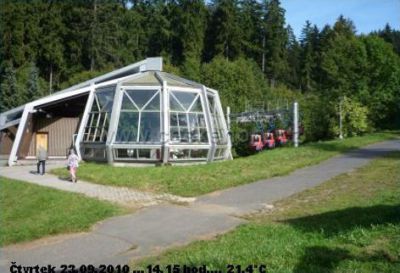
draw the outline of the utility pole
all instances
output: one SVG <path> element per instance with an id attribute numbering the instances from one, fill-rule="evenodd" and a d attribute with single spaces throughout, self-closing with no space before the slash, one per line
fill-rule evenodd
<path id="1" fill-rule="evenodd" d="M 294 126 L 293 139 L 294 147 L 298 147 L 299 142 L 298 140 L 299 136 L 298 119 L 298 102 L 294 102 L 293 107 L 293 128 Z"/>
<path id="2" fill-rule="evenodd" d="M 230 117 L 231 113 L 229 105 L 226 110 L 227 116 L 227 120 L 226 118 L 227 123 L 228 137 L 227 135 L 228 140 L 229 158 L 229 159 L 233 159 L 232 153 L 232 149 L 231 130 L 231 122 Z"/>
<path id="3" fill-rule="evenodd" d="M 342 108 L 343 100 L 343 96 L 342 96 L 339 103 L 339 139 L 343 139 L 343 133 L 342 116 Z"/>
<path id="4" fill-rule="evenodd" d="M 231 128 L 230 113 L 231 115 L 230 111 L 230 107 L 228 106 L 226 109 L 226 114 L 227 112 L 226 116 L 227 115 L 226 119 L 227 123 L 227 128 L 229 133 L 231 132 Z"/>

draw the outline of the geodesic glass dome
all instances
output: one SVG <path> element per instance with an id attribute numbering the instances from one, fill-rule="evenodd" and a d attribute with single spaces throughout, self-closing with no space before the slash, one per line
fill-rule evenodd
<path id="1" fill-rule="evenodd" d="M 88 103 L 90 110 L 82 122 L 85 122 L 85 128 L 80 146 L 82 158 L 86 160 L 107 161 L 111 163 L 125 163 L 190 162 L 221 160 L 230 158 L 230 140 L 219 97 L 218 92 L 203 85 L 160 71 L 147 71 L 125 77 L 111 85 L 103 85 L 95 89 L 92 96 L 89 96 Z"/>

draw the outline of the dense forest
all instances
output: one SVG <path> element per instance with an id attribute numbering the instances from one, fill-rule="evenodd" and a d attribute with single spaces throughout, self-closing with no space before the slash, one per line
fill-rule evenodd
<path id="1" fill-rule="evenodd" d="M 302 111 L 301 115 L 307 138 L 311 140 L 329 138 L 337 135 L 339 102 L 345 114 L 344 125 L 346 135 L 362 133 L 375 128 L 400 128 L 400 31 L 392 29 L 389 25 L 367 35 L 356 35 L 356 27 L 351 20 L 339 15 L 334 25 L 327 25 L 321 29 L 306 20 L 300 37 L 295 37 L 291 27 L 285 24 L 285 11 L 278 0 L 261 1 L 251 0 L 216 0 L 212 1 L 192 0 L 87 0 L 44 1 L 1 0 L 0 13 L 1 42 L 0 47 L 0 112 L 56 91 L 97 75 L 152 56 L 163 56 L 167 71 L 201 82 L 220 91 L 223 106 L 230 106 L 234 112 L 244 111 L 247 104 L 281 100 L 299 100 Z"/>

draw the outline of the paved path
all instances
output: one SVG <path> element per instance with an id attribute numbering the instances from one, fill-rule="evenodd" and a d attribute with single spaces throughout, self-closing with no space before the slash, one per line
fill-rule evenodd
<path id="1" fill-rule="evenodd" d="M 126 206 L 146 206 L 158 204 L 164 201 L 181 202 L 190 202 L 194 201 L 194 198 L 185 198 L 168 194 L 155 194 L 137 191 L 126 187 L 115 187 L 95 184 L 83 181 L 78 181 L 78 183 L 73 183 L 69 181 L 61 179 L 53 175 L 47 173 L 44 175 L 37 175 L 35 171 L 36 166 L 29 165 L 25 166 L 16 166 L 11 168 L 7 167 L 0 167 L 0 174 L 5 177 L 16 179 L 39 185 L 72 192 L 83 194 L 87 196 L 117 203 Z M 58 165 L 49 165 L 45 165 L 47 170 L 59 167 L 65 167 Z"/>
<path id="2" fill-rule="evenodd" d="M 366 164 L 373 158 L 383 155 L 391 151 L 400 150 L 400 141 L 396 140 L 375 144 L 359 150 L 327 160 L 318 165 L 300 169 L 287 176 L 274 178 L 202 196 L 188 206 L 180 206 L 167 204 L 154 206 L 145 208 L 133 214 L 111 218 L 95 225 L 91 232 L 69 235 L 62 235 L 25 244 L 11 246 L 1 249 L 2 253 L 0 260 L 0 272 L 7 272 L 11 260 L 23 265 L 48 264 L 58 265 L 64 263 L 81 264 L 128 263 L 131 259 L 157 253 L 169 247 L 185 244 L 197 239 L 203 239 L 232 229 L 246 220 L 236 217 L 270 207 L 272 203 L 295 193 L 322 183 L 327 180 L 342 173 L 349 172 Z"/>

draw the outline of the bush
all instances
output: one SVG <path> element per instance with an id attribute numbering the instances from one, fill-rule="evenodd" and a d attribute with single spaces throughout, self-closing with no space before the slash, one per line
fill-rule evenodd
<path id="1" fill-rule="evenodd" d="M 333 127 L 335 123 L 336 114 L 334 104 L 330 101 L 325 98 L 315 95 L 306 95 L 299 103 L 300 121 L 304 129 L 304 135 L 305 141 L 314 141 L 330 139 L 334 138 L 335 134 Z"/>
<path id="2" fill-rule="evenodd" d="M 344 137 L 348 137 L 360 135 L 366 132 L 370 129 L 368 122 L 368 108 L 365 106 L 363 106 L 358 102 L 347 97 L 344 97 L 342 103 L 342 132 Z M 338 136 L 340 133 L 339 124 L 334 125 L 334 131 Z"/>
<path id="3" fill-rule="evenodd" d="M 256 127 L 255 123 L 250 122 L 248 123 L 242 123 L 232 122 L 231 127 L 232 152 L 234 157 L 243 156 L 247 156 L 255 153 L 250 148 L 249 144 L 250 140 L 250 135 L 257 130 Z"/>
<path id="4" fill-rule="evenodd" d="M 223 107 L 230 106 L 233 112 L 240 112 L 245 110 L 247 101 L 251 104 L 260 102 L 266 97 L 268 90 L 265 79 L 257 64 L 252 61 L 241 58 L 234 61 L 230 61 L 222 57 L 216 57 L 210 63 L 202 65 L 202 83 L 211 88 L 218 89 Z"/>

